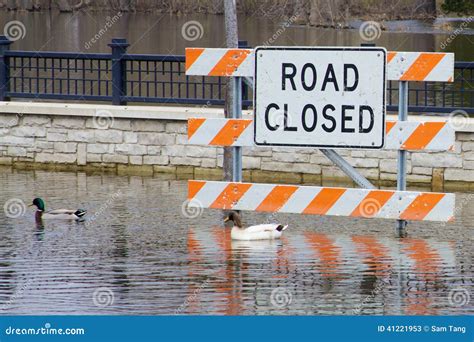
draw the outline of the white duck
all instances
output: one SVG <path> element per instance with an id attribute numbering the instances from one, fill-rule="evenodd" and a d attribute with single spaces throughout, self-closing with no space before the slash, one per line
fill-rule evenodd
<path id="1" fill-rule="evenodd" d="M 243 228 L 240 217 L 238 213 L 232 210 L 224 220 L 224 222 L 231 221 L 235 224 L 234 225 L 231 231 L 231 238 L 234 240 L 258 240 L 277 239 L 281 237 L 282 233 L 289 225 L 273 224 L 262 224 Z"/>

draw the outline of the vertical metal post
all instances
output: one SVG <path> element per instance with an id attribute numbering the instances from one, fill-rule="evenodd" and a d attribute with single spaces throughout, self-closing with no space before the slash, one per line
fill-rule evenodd
<path id="1" fill-rule="evenodd" d="M 5 55 L 5 51 L 9 50 L 9 47 L 12 42 L 5 36 L 0 36 L 0 101 L 7 101 L 10 99 L 6 95 L 9 90 L 9 70 L 8 59 Z"/>
<path id="2" fill-rule="evenodd" d="M 232 118 L 237 119 L 242 119 L 242 94 L 243 86 L 241 77 L 232 77 L 230 81 L 233 82 L 232 111 Z M 242 147 L 238 146 L 232 148 L 232 182 L 242 182 Z M 239 48 L 246 47 L 247 43 L 246 41 L 239 41 Z"/>
<path id="3" fill-rule="evenodd" d="M 126 50 L 129 45 L 125 38 L 113 38 L 111 43 L 107 44 L 112 48 L 112 105 L 124 105 L 127 103 L 122 99 L 126 94 L 126 74 L 125 61 L 123 60 L 123 56 L 126 52 Z"/>
<path id="4" fill-rule="evenodd" d="M 400 81 L 399 86 L 398 121 L 407 121 L 408 111 L 408 81 Z M 406 158 L 407 152 L 404 150 L 398 150 L 397 175 L 397 190 L 402 191 L 406 191 Z M 397 225 L 397 231 L 400 235 L 408 223 L 404 220 L 398 220 Z"/>
<path id="5" fill-rule="evenodd" d="M 232 104 L 233 108 L 232 117 L 236 119 L 242 118 L 242 77 L 232 77 L 230 82 L 234 82 L 233 91 L 233 102 Z M 242 182 L 242 146 L 237 146 L 232 148 L 232 182 Z"/>

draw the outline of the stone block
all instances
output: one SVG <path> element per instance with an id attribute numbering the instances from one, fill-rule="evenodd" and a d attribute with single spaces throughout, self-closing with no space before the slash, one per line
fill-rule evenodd
<path id="1" fill-rule="evenodd" d="M 123 132 L 123 139 L 124 143 L 138 143 L 138 134 L 135 132 Z"/>
<path id="2" fill-rule="evenodd" d="M 310 155 L 308 154 L 294 153 L 288 153 L 274 152 L 272 156 L 272 160 L 275 161 L 283 162 L 296 163 L 308 163 L 310 160 Z"/>
<path id="3" fill-rule="evenodd" d="M 144 164 L 153 165 L 168 165 L 169 163 L 169 157 L 167 156 L 160 155 L 156 156 L 152 156 L 146 155 L 143 158 L 143 162 Z"/>
<path id="4" fill-rule="evenodd" d="M 181 121 L 179 122 L 170 122 L 166 123 L 166 132 L 172 133 L 185 134 L 187 133 L 187 122 L 185 121 Z"/>
<path id="5" fill-rule="evenodd" d="M 191 145 L 190 146 L 186 146 L 186 156 L 190 157 L 203 158 L 216 158 L 217 153 L 216 151 L 216 147 L 201 146 L 197 146 Z"/>
<path id="6" fill-rule="evenodd" d="M 105 143 L 121 143 L 123 140 L 123 132 L 121 131 L 107 129 L 109 130 L 95 130 L 94 133 L 96 141 L 96 142 Z"/>
<path id="7" fill-rule="evenodd" d="M 139 155 L 140 156 L 131 155 L 133 156 L 129 156 L 129 163 L 132 165 L 142 165 L 143 163 L 143 156 Z"/>
<path id="8" fill-rule="evenodd" d="M 46 128 L 41 126 L 19 126 L 17 127 L 13 127 L 10 131 L 12 135 L 20 137 L 45 137 L 46 135 Z"/>
<path id="9" fill-rule="evenodd" d="M 55 142 L 54 145 L 54 152 L 65 153 L 75 153 L 77 150 L 77 143 L 73 142 Z"/>
<path id="10" fill-rule="evenodd" d="M 85 130 L 69 130 L 67 134 L 67 140 L 69 141 L 84 142 L 94 142 L 94 132 L 90 130 L 91 131 Z"/>
<path id="11" fill-rule="evenodd" d="M 153 120 L 133 120 L 131 123 L 132 130 L 136 132 L 161 132 L 165 131 L 165 124 L 163 121 Z"/>
<path id="12" fill-rule="evenodd" d="M 68 128 L 68 129 L 73 128 L 84 128 L 85 126 L 85 118 L 81 117 L 54 117 L 52 123 L 53 127 Z"/>
<path id="13" fill-rule="evenodd" d="M 47 140 L 51 142 L 64 141 L 62 142 L 67 141 L 67 135 L 66 133 L 62 133 L 50 132 L 48 130 L 46 137 Z"/>
<path id="14" fill-rule="evenodd" d="M 261 165 L 261 159 L 260 157 L 256 157 L 244 156 L 242 157 L 243 169 L 260 169 Z"/>
<path id="15" fill-rule="evenodd" d="M 145 145 L 158 145 L 160 146 L 171 145 L 175 144 L 175 136 L 174 134 L 162 133 L 138 133 L 138 143 Z"/>
<path id="16" fill-rule="evenodd" d="M 444 179 L 448 181 L 457 181 L 470 182 L 474 182 L 474 170 L 453 169 L 446 169 L 444 173 Z"/>
<path id="17" fill-rule="evenodd" d="M 83 143 L 79 143 L 78 145 L 77 143 L 77 164 L 80 165 L 86 165 L 87 161 L 87 144 Z"/>
<path id="18" fill-rule="evenodd" d="M 454 167 L 452 168 L 462 167 L 462 160 L 461 156 L 456 154 L 442 153 L 413 153 L 411 158 L 413 166 L 432 167 Z"/>
<path id="19" fill-rule="evenodd" d="M 192 166 L 200 166 L 200 160 L 199 158 L 183 157 L 171 157 L 170 160 L 170 164 L 173 165 Z"/>
<path id="20" fill-rule="evenodd" d="M 35 162 L 42 163 L 60 163 L 58 164 L 65 163 L 67 164 L 72 163 L 76 163 L 77 158 L 76 154 L 53 153 L 52 153 L 36 153 L 35 160 Z"/>
<path id="21" fill-rule="evenodd" d="M 216 166 L 216 159 L 214 158 L 201 158 L 201 167 L 204 168 L 215 168 Z"/>
<path id="22" fill-rule="evenodd" d="M 27 152 L 26 148 L 22 147 L 14 146 L 9 146 L 7 152 L 9 156 L 16 157 L 26 157 L 27 153 Z"/>
<path id="23" fill-rule="evenodd" d="M 103 154 L 102 157 L 102 161 L 105 163 L 113 163 L 128 164 L 128 157 L 127 155 L 111 154 Z"/>
<path id="24" fill-rule="evenodd" d="M 137 155 L 143 155 L 147 153 L 147 149 L 146 146 L 134 144 L 119 144 L 115 145 L 115 152 L 120 154 Z"/>
<path id="25" fill-rule="evenodd" d="M 113 146 L 108 144 L 87 144 L 87 153 L 94 153 L 98 154 L 107 153 L 112 153 L 113 151 Z"/>
<path id="26" fill-rule="evenodd" d="M 22 119 L 21 121 L 22 125 L 31 126 L 45 126 L 47 127 L 51 125 L 51 118 L 47 116 L 39 115 L 23 115 Z"/>

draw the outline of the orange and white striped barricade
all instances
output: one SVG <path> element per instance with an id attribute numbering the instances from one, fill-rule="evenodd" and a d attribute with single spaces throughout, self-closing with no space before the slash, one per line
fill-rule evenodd
<path id="1" fill-rule="evenodd" d="M 455 144 L 455 134 L 448 122 L 427 122 L 407 121 L 408 103 L 408 81 L 419 81 L 452 82 L 454 75 L 454 53 L 388 52 L 386 63 L 386 79 L 400 82 L 399 120 L 385 122 L 385 148 L 399 150 L 397 191 L 390 190 L 357 189 L 288 185 L 258 184 L 235 182 L 214 182 L 189 180 L 189 200 L 205 208 L 243 210 L 341 216 L 392 219 L 399 220 L 399 228 L 404 227 L 405 220 L 436 221 L 448 222 L 454 219 L 455 196 L 452 194 L 405 191 L 405 150 L 444 150 L 453 151 Z M 206 76 L 254 77 L 255 69 L 255 52 L 251 49 L 224 49 L 186 48 L 186 75 Z M 241 147 L 245 146 L 255 146 L 252 120 L 244 119 L 215 119 L 193 118 L 188 121 L 188 144 Z"/>
<path id="2" fill-rule="evenodd" d="M 455 131 L 448 122 L 426 122 L 408 121 L 404 122 L 394 121 L 387 121 L 386 126 L 386 140 L 385 149 L 400 150 L 452 151 L 454 151 L 455 145 Z M 245 146 L 243 147 L 255 146 L 253 138 L 253 127 L 251 119 L 198 118 L 190 118 L 188 121 L 188 144 L 199 145 L 228 146 Z"/>
<path id="3" fill-rule="evenodd" d="M 425 81 L 452 82 L 454 73 L 454 53 L 422 52 L 388 52 L 387 59 L 387 79 L 394 81 Z M 186 48 L 186 75 L 213 76 L 229 76 L 254 77 L 254 49 L 202 48 Z"/>
<path id="4" fill-rule="evenodd" d="M 455 198 L 453 194 L 409 191 L 380 190 L 330 187 L 284 185 L 232 182 L 188 180 L 188 200 L 203 208 L 207 208 L 227 210 L 247 210 L 265 212 L 290 213 L 355 217 L 447 222 L 453 220 Z"/>

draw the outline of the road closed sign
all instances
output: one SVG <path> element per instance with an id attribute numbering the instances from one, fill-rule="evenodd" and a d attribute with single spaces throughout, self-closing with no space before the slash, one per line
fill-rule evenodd
<path id="1" fill-rule="evenodd" d="M 258 47 L 255 51 L 254 109 L 255 113 L 255 141 L 256 145 L 300 146 L 334 148 L 352 148 L 375 149 L 383 147 L 385 132 L 385 101 L 386 83 L 385 74 L 386 52 L 385 48 L 371 47 L 354 48 L 350 47 L 327 47 L 316 48 L 294 47 Z"/>

